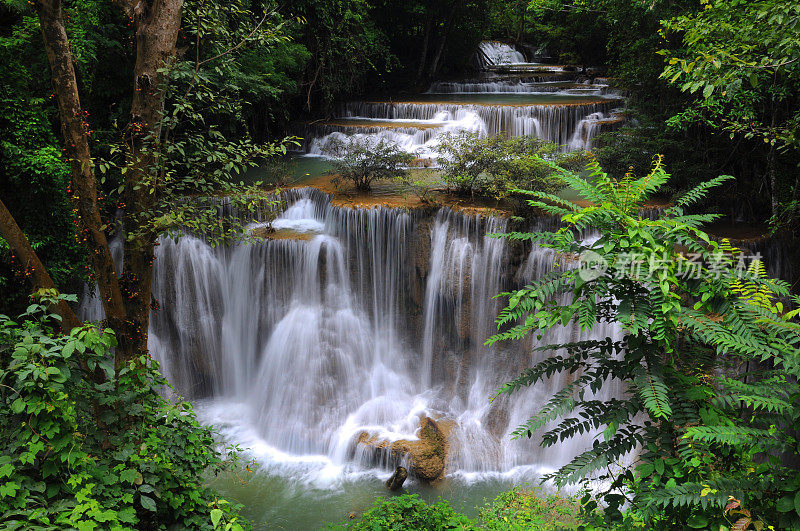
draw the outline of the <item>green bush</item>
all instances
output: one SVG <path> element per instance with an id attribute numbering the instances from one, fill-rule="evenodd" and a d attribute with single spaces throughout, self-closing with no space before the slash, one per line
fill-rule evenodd
<path id="1" fill-rule="evenodd" d="M 332 158 L 333 173 L 337 176 L 331 181 L 338 185 L 342 181 L 351 181 L 357 190 L 368 191 L 373 181 L 406 177 L 408 165 L 413 161 L 413 155 L 403 151 L 393 142 L 388 142 L 382 139 L 376 142 L 367 137 L 355 137 L 345 138 L 333 137 L 327 142 L 326 151 Z"/>
<path id="2" fill-rule="evenodd" d="M 581 505 L 576 499 L 569 497 L 564 497 L 553 494 L 545 495 L 538 489 L 517 487 L 509 491 L 503 493 L 496 497 L 494 501 L 480 510 L 480 516 L 483 528 L 491 530 L 525 529 L 548 530 L 557 530 L 578 529 L 582 524 L 580 518 Z"/>
<path id="3" fill-rule="evenodd" d="M 501 135 L 484 138 L 477 133 L 462 132 L 457 134 L 448 133 L 443 135 L 437 148 L 438 162 L 442 172 L 442 180 L 453 191 L 460 194 L 482 195 L 500 198 L 518 188 L 553 193 L 563 188 L 564 184 L 550 162 L 555 162 L 561 165 L 568 165 L 577 155 L 558 154 L 558 146 L 532 136 L 507 139 Z"/>
<path id="4" fill-rule="evenodd" d="M 144 356 L 115 371 L 110 353 L 117 343 L 113 333 L 90 324 L 74 329 L 68 336 L 54 333 L 55 318 L 46 314 L 44 304 L 58 300 L 50 293 L 39 302 L 30 305 L 17 322 L 0 315 L 0 437 L 0 521 L 3 529 L 164 529 L 172 525 L 184 529 L 240 529 L 247 524 L 237 518 L 233 507 L 204 486 L 203 475 L 208 471 L 218 471 L 224 465 L 209 428 L 200 426 L 190 405 L 185 402 L 170 403 L 156 391 L 168 384 L 158 372 L 157 363 Z"/>
<path id="5" fill-rule="evenodd" d="M 328 529 L 379 530 L 384 531 L 403 531 L 461 529 L 470 529 L 474 526 L 468 518 L 452 509 L 446 501 L 433 504 L 429 504 L 420 499 L 418 495 L 403 495 L 387 499 L 379 498 L 374 506 L 366 511 L 358 521 L 348 524 L 341 524 Z"/>
<path id="6" fill-rule="evenodd" d="M 416 495 L 404 495 L 387 499 L 379 498 L 373 507 L 367 510 L 358 521 L 327 527 L 332 529 L 416 531 L 420 530 L 433 531 L 451 529 L 521 530 L 525 529 L 550 530 L 593 529 L 581 515 L 582 507 L 577 499 L 554 494 L 544 495 L 538 488 L 516 487 L 510 491 L 502 493 L 479 510 L 479 518 L 472 520 L 452 509 L 446 501 L 430 504 L 422 500 Z"/>

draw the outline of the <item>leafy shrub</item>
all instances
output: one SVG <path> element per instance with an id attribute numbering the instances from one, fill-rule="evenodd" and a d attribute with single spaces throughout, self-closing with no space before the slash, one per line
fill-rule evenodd
<path id="1" fill-rule="evenodd" d="M 44 304 L 59 300 L 51 293 L 29 307 L 17 322 L 0 315 L 0 450 L 0 520 L 4 529 L 162 529 L 171 525 L 193 529 L 240 529 L 247 523 L 239 520 L 230 504 L 217 498 L 204 486 L 202 476 L 224 466 L 209 428 L 200 426 L 189 403 L 167 401 L 155 391 L 168 384 L 158 372 L 157 363 L 144 355 L 115 371 L 110 353 L 117 343 L 113 333 L 90 324 L 75 329 L 68 335 L 57 335 L 51 328 L 55 320 L 46 314 Z"/>
<path id="2" fill-rule="evenodd" d="M 525 529 L 550 530 L 588 529 L 587 524 L 582 518 L 580 502 L 571 497 L 562 497 L 556 494 L 545 495 L 537 488 L 516 487 L 510 491 L 499 494 L 495 499 L 479 510 L 479 518 L 472 520 L 452 509 L 446 501 L 430 504 L 422 500 L 416 495 L 404 495 L 388 499 L 380 498 L 356 522 L 326 527 L 329 529 L 386 530 L 404 531 L 459 529 L 520 530 Z"/>
<path id="3" fill-rule="evenodd" d="M 550 163 L 554 162 L 563 165 L 568 163 L 577 156 L 560 154 L 556 145 L 531 136 L 508 139 L 501 135 L 484 138 L 477 133 L 461 132 L 456 134 L 448 133 L 443 135 L 437 147 L 438 163 L 441 168 L 443 182 L 456 193 L 465 194 L 476 194 L 500 197 L 507 195 L 512 189 L 521 188 L 551 193 L 558 191 L 563 187 L 563 182 Z"/>
<path id="4" fill-rule="evenodd" d="M 343 181 L 351 181 L 356 189 L 363 191 L 369 190 L 373 181 L 400 178 L 406 175 L 408 166 L 414 159 L 413 155 L 402 150 L 394 143 L 381 139 L 376 141 L 368 137 L 352 137 L 331 137 L 326 145 L 326 151 L 333 159 L 335 177 L 332 181 L 337 184 Z"/>
<path id="5" fill-rule="evenodd" d="M 583 525 L 580 518 L 581 506 L 577 500 L 569 497 L 564 497 L 553 494 L 545 495 L 538 489 L 517 487 L 509 491 L 498 495 L 493 502 L 480 510 L 480 517 L 483 523 L 483 528 L 491 530 L 526 529 L 547 530 L 561 530 L 576 529 Z"/>
<path id="6" fill-rule="evenodd" d="M 790 299 L 788 283 L 767 278 L 761 260 L 750 262 L 727 242 L 714 242 L 699 227 L 716 218 L 709 214 L 687 214 L 684 210 L 730 177 L 719 177 L 701 185 L 677 200 L 658 220 L 640 216 L 644 201 L 670 179 L 658 158 L 649 174 L 639 179 L 630 174 L 617 181 L 592 162 L 590 181 L 565 171 L 562 177 L 592 205 L 584 208 L 552 195 L 532 191 L 532 205 L 560 217 L 564 225 L 556 233 L 513 233 L 509 238 L 533 241 L 566 256 L 586 258 L 579 268 L 559 268 L 524 289 L 505 294 L 510 302 L 497 319 L 502 331 L 490 340 L 519 339 L 532 333 L 541 339 L 545 330 L 575 322 L 587 331 L 602 322 L 618 324 L 621 335 L 540 347 L 554 353 L 501 388 L 498 394 L 511 394 L 561 373 L 576 375 L 514 433 L 515 438 L 530 437 L 534 431 L 543 430 L 542 446 L 555 446 L 581 433 L 602 433 L 590 448 L 547 477 L 560 486 L 596 478 L 609 481 L 602 513 L 608 522 L 621 522 L 623 503 L 652 528 L 716 528 L 730 525 L 731 510 L 725 510 L 733 498 L 755 517 L 748 523 L 774 523 L 783 528 L 800 528 L 800 473 L 780 456 L 800 454 L 795 430 L 800 413 L 800 327 L 797 310 L 785 311 L 782 300 Z M 604 400 L 593 394 L 615 381 L 626 387 L 627 393 Z M 601 233 L 596 242 L 580 236 L 588 227 Z M 597 503 L 586 498 L 588 510 Z M 637 461 L 629 458 L 641 449 Z"/>
<path id="7" fill-rule="evenodd" d="M 433 531 L 451 529 L 469 529 L 473 526 L 468 518 L 452 509 L 446 501 L 433 504 L 429 504 L 420 499 L 418 495 L 403 495 L 387 499 L 379 498 L 374 506 L 366 511 L 359 520 L 353 523 L 334 526 L 329 529 L 377 530 L 386 531 L 409 531 L 428 530 Z"/>

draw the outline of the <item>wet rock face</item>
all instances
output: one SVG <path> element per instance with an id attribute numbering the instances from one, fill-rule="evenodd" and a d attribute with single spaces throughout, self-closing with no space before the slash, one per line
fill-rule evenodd
<path id="1" fill-rule="evenodd" d="M 404 459 L 408 460 L 410 473 L 421 480 L 427 482 L 433 482 L 444 477 L 448 447 L 447 436 L 449 429 L 447 421 L 436 421 L 424 415 L 420 420 L 420 427 L 417 432 L 418 440 L 403 440 L 391 441 L 381 440 L 376 436 L 371 436 L 365 432 L 359 436 L 358 444 L 373 448 L 378 453 L 388 452 L 393 459 L 399 461 Z"/>

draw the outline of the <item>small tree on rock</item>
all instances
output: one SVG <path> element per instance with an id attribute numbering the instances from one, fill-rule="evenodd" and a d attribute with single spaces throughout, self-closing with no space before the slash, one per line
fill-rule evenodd
<path id="1" fill-rule="evenodd" d="M 385 139 L 375 140 L 369 137 L 354 137 L 347 138 L 335 137 L 330 139 L 326 147 L 326 152 L 333 157 L 334 172 L 336 176 L 332 181 L 337 185 L 344 181 L 352 182 L 356 189 L 360 191 L 369 191 L 373 181 L 405 177 L 409 165 L 414 159 L 413 155 L 400 149 L 398 145 Z"/>

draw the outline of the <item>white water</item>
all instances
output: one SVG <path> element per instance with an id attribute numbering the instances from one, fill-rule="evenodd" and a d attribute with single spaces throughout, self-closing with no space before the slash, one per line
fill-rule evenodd
<path id="1" fill-rule="evenodd" d="M 599 112 L 593 113 L 582 119 L 578 124 L 569 142 L 568 146 L 571 151 L 584 150 L 588 151 L 592 149 L 594 140 L 601 131 L 604 126 L 609 127 L 619 123 L 622 119 L 622 109 L 615 109 L 610 112 Z"/>
<path id="2" fill-rule="evenodd" d="M 525 63 L 525 58 L 523 54 L 510 45 L 495 41 L 485 41 L 480 44 L 477 56 L 479 63 L 484 69 L 491 66 L 495 66 L 507 64 L 516 64 Z"/>
<path id="3" fill-rule="evenodd" d="M 334 131 L 313 139 L 307 152 L 316 155 L 327 155 L 330 141 L 348 137 L 360 139 L 386 140 L 395 143 L 407 152 L 426 158 L 433 158 L 441 133 L 464 131 L 476 132 L 483 136 L 501 134 L 511 137 L 532 135 L 563 146 L 566 151 L 573 146 L 571 141 L 588 116 L 603 112 L 608 112 L 618 104 L 614 100 L 606 102 L 593 102 L 581 104 L 557 105 L 512 105 L 433 103 L 353 102 L 343 106 L 343 116 L 347 118 L 362 120 L 366 117 L 377 121 L 388 122 L 429 124 L 434 127 L 423 129 L 399 129 L 387 127 L 359 132 L 354 128 L 347 131 Z M 600 127 L 585 132 L 581 129 L 581 135 L 591 139 Z"/>
<path id="4" fill-rule="evenodd" d="M 385 101 L 371 102 L 355 101 L 344 104 L 339 111 L 339 117 L 330 122 L 310 124 L 299 134 L 307 139 L 304 145 L 307 154 L 317 156 L 331 156 L 330 146 L 348 137 L 368 142 L 389 142 L 420 158 L 435 158 L 441 134 L 468 131 L 484 136 L 502 134 L 511 137 L 532 135 L 560 145 L 563 151 L 590 149 L 593 138 L 608 120 L 597 119 L 598 113 L 607 114 L 619 104 L 605 83 L 577 83 L 579 73 L 566 71 L 563 67 L 524 62 L 524 56 L 510 45 L 496 42 L 483 42 L 477 55 L 484 70 L 501 67 L 518 73 L 502 76 L 486 71 L 480 79 L 460 81 L 440 81 L 432 84 L 422 101 L 401 102 Z M 439 93 L 442 101 L 431 101 Z M 475 98 L 461 97 L 473 94 Z M 596 97 L 590 102 L 587 97 Z"/>
<path id="5" fill-rule="evenodd" d="M 551 251 L 535 247 L 514 267 L 505 240 L 485 236 L 506 229 L 505 219 L 473 217 L 443 209 L 432 218 L 389 208 L 365 210 L 335 208 L 321 191 L 306 189 L 286 193 L 290 205 L 272 224 L 320 230 L 311 240 L 268 240 L 261 243 L 212 248 L 193 235 L 174 240 L 163 238 L 157 252 L 153 289 L 162 309 L 151 314 L 150 350 L 179 394 L 196 400 L 202 420 L 215 423 L 229 440 L 247 446 L 266 470 L 325 489 L 358 475 L 385 475 L 394 464 L 356 441 L 363 432 L 385 440 L 414 439 L 421 414 L 454 422 L 445 473 L 472 482 L 495 476 L 525 482 L 553 470 L 592 443 L 588 436 L 542 451 L 534 441 L 512 441 L 508 434 L 537 410 L 564 381 L 556 379 L 508 399 L 487 400 L 500 385 L 546 355 L 533 351 L 533 339 L 489 348 L 482 344 L 492 333 L 499 303 L 491 297 L 499 292 L 532 281 L 553 268 L 556 258 Z M 550 331 L 541 342 L 563 342 L 585 337 L 576 329 L 569 327 Z M 595 329 L 595 337 L 615 336 L 614 329 Z M 610 385 L 601 392 L 606 396 L 619 391 Z"/>

